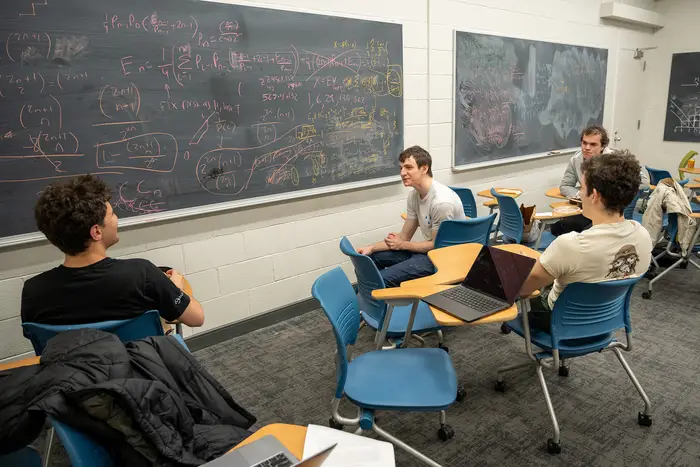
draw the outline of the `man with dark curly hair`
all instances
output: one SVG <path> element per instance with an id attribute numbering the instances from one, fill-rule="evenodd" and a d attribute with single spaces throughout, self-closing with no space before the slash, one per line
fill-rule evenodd
<path id="1" fill-rule="evenodd" d="M 110 203 L 110 191 L 104 181 L 91 175 L 84 175 L 67 182 L 50 185 L 41 194 L 35 206 L 35 216 L 38 228 L 50 242 L 66 255 L 63 264 L 27 280 L 22 290 L 21 313 L 22 321 L 56 325 L 85 323 L 133 318 L 155 308 L 166 321 L 178 321 L 186 325 L 195 327 L 203 325 L 204 316 L 201 304 L 183 291 L 184 277 L 173 269 L 168 276 L 146 259 L 115 259 L 107 257 L 107 249 L 118 242 L 118 219 Z"/>
<path id="2" fill-rule="evenodd" d="M 557 299 L 568 284 L 576 282 L 592 283 L 641 276 L 647 271 L 651 261 L 652 242 L 649 233 L 638 222 L 624 219 L 623 212 L 637 194 L 641 180 L 639 162 L 627 151 L 614 151 L 585 159 L 580 167 L 582 172 L 580 194 L 584 215 L 593 222 L 590 228 L 581 232 L 570 232 L 556 238 L 540 257 L 520 291 L 520 296 L 527 296 L 536 290 L 545 288 L 540 296 L 532 300 L 532 326 L 548 331 L 552 309 Z"/>

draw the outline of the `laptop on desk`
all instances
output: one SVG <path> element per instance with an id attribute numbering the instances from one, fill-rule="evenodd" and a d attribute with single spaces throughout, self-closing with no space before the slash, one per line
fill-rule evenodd
<path id="1" fill-rule="evenodd" d="M 483 246 L 464 280 L 460 285 L 423 298 L 422 301 L 466 322 L 472 322 L 511 307 L 514 303 L 520 289 L 537 261 L 533 258 L 492 247 Z"/>
<path id="2" fill-rule="evenodd" d="M 203 465 L 203 467 L 320 467 L 336 446 L 336 444 L 332 444 L 315 455 L 303 461 L 298 461 L 285 447 L 278 439 L 271 435 L 267 435 Z"/>

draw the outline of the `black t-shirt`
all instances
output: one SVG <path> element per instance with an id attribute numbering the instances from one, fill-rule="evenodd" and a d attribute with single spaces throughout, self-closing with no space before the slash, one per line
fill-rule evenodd
<path id="1" fill-rule="evenodd" d="M 158 310 L 160 315 L 168 321 L 173 321 L 178 319 L 190 303 L 190 297 L 178 288 L 161 270 L 148 260 L 142 259 L 123 259 L 106 258 L 96 263 L 82 268 L 69 268 L 61 265 L 26 281 L 22 291 L 21 314 L 22 321 L 56 325 L 77 324 L 134 318 L 152 309 Z"/>

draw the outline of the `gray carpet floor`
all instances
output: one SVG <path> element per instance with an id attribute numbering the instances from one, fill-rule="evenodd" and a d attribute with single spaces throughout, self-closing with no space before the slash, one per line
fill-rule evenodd
<path id="1" fill-rule="evenodd" d="M 455 328 L 444 333 L 461 384 L 467 391 L 466 399 L 447 410 L 447 422 L 455 429 L 455 437 L 445 443 L 437 439 L 438 414 L 380 412 L 380 426 L 444 466 L 700 466 L 700 340 L 700 272 L 691 268 L 672 272 L 658 284 L 652 300 L 642 300 L 647 281 L 642 279 L 632 301 L 633 351 L 624 355 L 652 401 L 653 425 L 648 428 L 637 425 L 637 414 L 644 404 L 612 352 L 570 360 L 570 377 L 564 378 L 551 371 L 545 374 L 562 433 L 562 453 L 554 457 L 545 451 L 546 439 L 551 436 L 551 427 L 534 369 L 515 370 L 505 375 L 508 388 L 504 395 L 494 391 L 495 369 L 525 359 L 523 340 L 514 334 L 502 335 L 497 325 Z M 196 352 L 197 356 L 237 401 L 259 417 L 255 428 L 274 422 L 327 425 L 330 414 L 330 403 L 335 387 L 333 355 L 336 346 L 330 324 L 319 310 Z M 365 327 L 360 333 L 355 355 L 372 349 L 373 332 Z M 398 467 L 423 465 L 397 448 L 396 457 Z M 352 405 L 345 403 L 340 411 L 354 417 Z M 57 451 L 54 465 L 62 465 L 63 453 Z M 428 345 L 436 345 L 435 339 L 428 339 Z"/>

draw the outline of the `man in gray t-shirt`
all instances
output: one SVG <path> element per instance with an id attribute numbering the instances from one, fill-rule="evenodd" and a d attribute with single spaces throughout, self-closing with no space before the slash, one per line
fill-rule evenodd
<path id="1" fill-rule="evenodd" d="M 398 287 L 402 282 L 433 274 L 435 271 L 431 261 L 427 256 L 427 252 L 434 248 L 434 239 L 442 221 L 451 219 L 464 220 L 465 216 L 461 200 L 455 192 L 445 185 L 433 180 L 431 167 L 432 161 L 430 154 L 418 146 L 413 146 L 400 153 L 401 175 L 404 186 L 414 188 L 407 198 L 407 217 L 401 232 L 389 234 L 383 241 L 358 249 L 359 253 L 369 255 L 381 271 L 386 287 Z M 413 236 L 419 226 L 425 241 L 412 241 Z"/>

